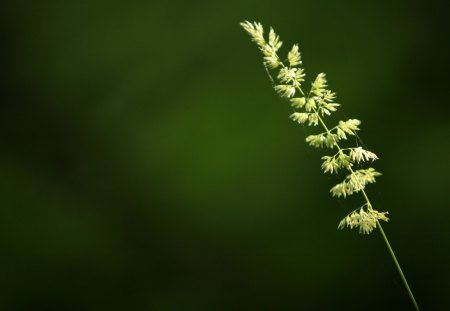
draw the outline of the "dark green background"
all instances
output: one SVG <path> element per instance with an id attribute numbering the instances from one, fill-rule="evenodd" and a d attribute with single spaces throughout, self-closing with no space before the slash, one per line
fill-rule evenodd
<path id="1" fill-rule="evenodd" d="M 450 309 L 449 198 L 450 175 L 449 70 L 449 17 L 446 2 L 336 1 L 11 1 L 1 9 L 4 90 L 0 114 L 0 255 L 0 309 L 14 310 L 408 310 L 411 306 L 398 274 L 378 231 L 367 237 L 350 230 L 336 231 L 339 220 L 363 201 L 359 195 L 349 200 L 333 200 L 327 191 L 338 179 L 320 173 L 320 152 L 304 144 L 305 130 L 288 119 L 290 107 L 273 92 L 261 62 L 261 55 L 237 23 L 245 19 L 261 21 L 265 26 L 273 25 L 285 43 L 283 54 L 294 43 L 299 42 L 308 79 L 325 70 L 343 108 L 338 116 L 362 119 L 361 138 L 381 159 L 374 164 L 384 175 L 367 190 L 377 209 L 390 211 L 391 221 L 384 226 L 423 311 Z"/>

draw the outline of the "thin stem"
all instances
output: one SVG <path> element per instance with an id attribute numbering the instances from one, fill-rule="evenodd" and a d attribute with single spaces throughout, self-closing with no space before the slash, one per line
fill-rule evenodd
<path id="1" fill-rule="evenodd" d="M 412 302 L 414 304 L 415 310 L 419 311 L 419 308 L 414 296 L 410 288 L 405 276 L 397 259 L 394 252 L 384 231 L 382 227 L 380 222 L 377 219 L 377 224 L 383 238 L 392 257 L 395 264 L 404 284 Z M 362 192 L 367 202 L 369 207 L 371 208 L 372 206 L 366 193 L 363 188 Z"/>
<path id="2" fill-rule="evenodd" d="M 388 248 L 393 259 L 402 279 L 404 284 L 413 303 L 416 311 L 420 310 L 413 294 L 410 288 L 405 276 L 397 259 L 384 231 L 381 225 L 377 219 L 377 223 L 380 230 L 382 236 Z"/>
<path id="3" fill-rule="evenodd" d="M 416 311 L 419 311 L 419 307 L 411 290 L 404 274 L 398 261 L 383 229 L 379 221 L 377 219 L 377 224 L 383 238 L 392 257 L 399 273 L 402 279 L 411 300 L 414 305 Z M 327 133 L 330 133 L 330 129 L 326 125 L 322 118 L 318 113 L 316 108 L 313 108 L 313 110 L 317 115 L 319 121 Z M 372 210 L 372 204 L 371 204 L 367 194 L 363 188 L 361 191 L 367 203 L 368 209 Z M 343 150 L 336 141 L 335 146 L 338 148 L 338 152 L 341 152 Z M 354 172 L 352 168 L 349 165 L 348 170 L 352 173 Z M 304 95 L 302 90 L 299 86 L 298 88 L 303 95 Z"/>

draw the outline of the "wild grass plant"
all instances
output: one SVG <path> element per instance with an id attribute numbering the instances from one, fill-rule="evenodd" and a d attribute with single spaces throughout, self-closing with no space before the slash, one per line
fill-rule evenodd
<path id="1" fill-rule="evenodd" d="M 361 193 L 364 200 L 363 204 L 345 215 L 339 223 L 338 228 L 358 229 L 361 234 L 370 234 L 373 230 L 378 228 L 396 266 L 415 309 L 419 310 L 417 303 L 386 235 L 381 225 L 381 221 L 388 221 L 388 211 L 377 211 L 372 204 L 366 191 L 366 186 L 375 182 L 381 173 L 372 168 L 372 163 L 379 158 L 374 152 L 367 150 L 364 144 L 357 133 L 362 122 L 356 119 L 341 120 L 334 126 L 326 125 L 325 118 L 337 110 L 340 105 L 336 101 L 336 94 L 328 88 L 326 74 L 320 72 L 313 81 L 307 92 L 305 86 L 305 73 L 298 45 L 294 44 L 288 53 L 286 58 L 282 58 L 277 54 L 283 43 L 272 27 L 266 37 L 261 23 L 244 21 L 240 24 L 247 32 L 263 54 L 264 65 L 276 91 L 281 97 L 287 99 L 294 112 L 289 117 L 297 123 L 314 128 L 321 128 L 318 133 L 306 137 L 306 142 L 311 146 L 317 148 L 326 148 L 331 150 L 330 154 L 322 157 L 322 169 L 325 174 L 335 174 L 345 172 L 345 178 L 329 190 L 333 197 L 344 198 L 354 194 Z M 352 136 L 359 145 L 348 147 L 342 144 Z M 275 72 L 275 78 L 271 75 Z"/>

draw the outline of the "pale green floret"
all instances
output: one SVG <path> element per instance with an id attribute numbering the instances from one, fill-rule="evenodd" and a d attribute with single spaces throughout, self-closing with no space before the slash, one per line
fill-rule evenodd
<path id="1" fill-rule="evenodd" d="M 329 90 L 327 90 L 320 96 L 315 96 L 314 98 L 317 103 L 319 108 L 318 109 L 320 113 L 322 116 L 326 115 L 330 115 L 332 111 L 333 112 L 336 111 L 339 104 L 332 102 L 335 98 L 335 93 L 333 93 Z"/>
<path id="2" fill-rule="evenodd" d="M 353 171 L 346 177 L 344 181 L 334 186 L 330 191 L 333 196 L 339 197 L 343 196 L 344 198 L 348 196 L 358 192 L 364 189 L 367 184 L 374 183 L 376 182 L 375 177 L 382 175 L 373 168 L 367 168 L 369 169 L 364 169 Z"/>
<path id="3" fill-rule="evenodd" d="M 317 96 L 321 96 L 325 91 L 326 93 L 327 82 L 325 73 L 319 73 L 312 85 L 311 93 L 312 93 Z"/>
<path id="4" fill-rule="evenodd" d="M 329 148 L 334 148 L 339 139 L 337 135 L 330 132 L 326 132 L 316 135 L 310 135 L 306 138 L 306 142 L 310 144 L 310 146 L 312 146 L 318 148 L 328 147 Z"/>
<path id="5" fill-rule="evenodd" d="M 266 49 L 265 48 L 264 53 L 266 56 L 264 58 L 264 64 L 268 67 L 272 69 L 277 68 L 280 64 L 280 62 L 276 54 L 275 53 L 271 53 L 270 49 Z"/>
<path id="6" fill-rule="evenodd" d="M 301 124 L 306 123 L 304 122 L 308 121 L 310 113 L 303 113 L 295 112 L 289 117 L 296 122 L 300 123 Z"/>
<path id="7" fill-rule="evenodd" d="M 316 109 L 316 103 L 313 97 L 312 97 L 308 99 L 305 105 L 305 110 L 309 112 L 315 109 Z"/>
<path id="8" fill-rule="evenodd" d="M 279 37 L 275 32 L 273 28 L 271 26 L 269 34 L 269 39 L 268 43 L 272 48 L 274 52 L 277 52 L 282 45 L 282 43 L 279 39 Z"/>
<path id="9" fill-rule="evenodd" d="M 346 121 L 339 121 L 339 128 L 344 132 L 351 135 L 355 135 L 357 130 L 359 130 L 358 126 L 361 124 L 361 121 L 360 121 L 356 119 L 350 119 Z"/>
<path id="10" fill-rule="evenodd" d="M 322 94 L 323 96 L 323 100 L 327 102 L 331 102 L 336 98 L 336 94 L 335 93 L 330 91 L 331 90 L 326 90 L 326 92 Z"/>
<path id="11" fill-rule="evenodd" d="M 307 122 L 309 126 L 318 125 L 318 115 L 315 113 L 304 113 L 294 112 L 290 117 L 292 120 L 300 124 L 303 124 Z"/>
<path id="12" fill-rule="evenodd" d="M 277 85 L 273 88 L 279 93 L 279 95 L 286 98 L 290 98 L 294 96 L 296 91 L 295 87 L 291 85 Z"/>
<path id="13" fill-rule="evenodd" d="M 368 234 L 372 232 L 376 227 L 379 220 L 387 221 L 389 220 L 386 216 L 387 212 L 379 212 L 374 210 L 370 207 L 366 210 L 362 207 L 358 210 L 353 212 L 348 215 L 343 219 L 341 221 L 338 226 L 338 229 L 342 229 L 346 227 L 350 227 L 351 229 L 359 227 L 359 232 L 364 234 Z"/>
<path id="14" fill-rule="evenodd" d="M 333 138 L 337 144 L 338 141 L 347 139 L 347 134 L 354 135 L 355 135 L 357 130 L 359 130 L 358 126 L 360 123 L 360 121 L 355 119 L 351 119 L 344 122 L 345 121 L 339 121 L 338 125 L 330 129 L 327 129 L 327 131 L 322 133 L 335 138 Z M 306 108 L 307 104 L 308 106 L 309 101 L 308 101 L 305 106 L 306 111 L 311 111 L 307 109 Z M 320 112 L 320 108 L 316 110 Z M 371 157 L 374 155 L 374 154 L 372 155 L 367 155 Z M 311 110 L 315 110 L 312 107 Z M 335 131 L 335 133 L 331 132 Z"/>
<path id="15" fill-rule="evenodd" d="M 324 143 L 324 142 L 326 138 L 324 134 L 320 134 L 318 135 L 311 135 L 307 137 L 306 138 L 306 142 L 310 144 L 310 146 L 317 147 L 315 148 L 320 148 L 323 147 Z"/>
<path id="16" fill-rule="evenodd" d="M 358 148 L 353 148 L 350 152 L 350 156 L 352 159 L 354 161 L 360 163 L 358 162 L 376 160 L 379 158 L 374 153 L 363 149 L 362 147 L 356 147 Z"/>
<path id="17" fill-rule="evenodd" d="M 292 68 L 284 67 L 282 68 L 281 68 L 277 77 L 282 83 L 289 83 L 293 85 L 295 87 L 300 87 L 302 82 L 304 81 L 303 77 L 305 76 L 303 72 L 304 72 L 303 69 L 299 68 Z"/>
<path id="18" fill-rule="evenodd" d="M 340 150 L 333 156 L 323 156 L 322 159 L 324 161 L 321 166 L 324 171 L 324 173 L 335 173 L 339 171 L 341 169 L 350 169 L 352 166 L 352 160 L 350 156 L 346 154 L 341 150 Z"/>
<path id="19" fill-rule="evenodd" d="M 327 133 L 325 141 L 325 146 L 329 148 L 334 148 L 336 144 L 339 140 L 339 137 L 335 134 L 331 133 Z"/>
<path id="20" fill-rule="evenodd" d="M 316 113 L 310 113 L 309 118 L 308 125 L 311 126 L 317 126 L 319 123 L 319 115 Z"/>
<path id="21" fill-rule="evenodd" d="M 300 109 L 303 108 L 306 102 L 306 98 L 304 97 L 300 97 L 302 98 L 294 98 L 290 99 L 291 103 L 291 106 L 296 109 Z"/>
<path id="22" fill-rule="evenodd" d="M 291 50 L 288 54 L 288 59 L 290 66 L 294 66 L 301 65 L 301 56 L 297 44 L 294 44 Z"/>
<path id="23" fill-rule="evenodd" d="M 352 160 L 350 156 L 341 151 L 340 151 L 338 156 L 336 159 L 338 163 L 340 168 L 344 168 L 350 170 L 350 169 L 352 165 Z"/>
<path id="24" fill-rule="evenodd" d="M 275 34 L 273 28 L 271 28 L 269 34 L 269 39 L 268 44 L 261 48 L 262 51 L 265 56 L 264 59 L 265 63 L 268 67 L 273 69 L 276 68 L 281 65 L 281 63 L 277 54 L 277 52 L 282 45 L 282 41 L 279 41 L 279 36 Z"/>
<path id="25" fill-rule="evenodd" d="M 338 105 L 340 104 L 332 103 L 325 103 L 323 104 L 319 102 L 319 108 L 318 110 L 322 116 L 329 115 L 333 112 L 337 110 L 336 107 L 340 106 Z"/>
<path id="26" fill-rule="evenodd" d="M 332 173 L 336 173 L 340 168 L 340 166 L 336 158 L 329 156 L 323 156 L 322 159 L 324 161 L 321 166 L 325 173 L 329 173 L 328 172 Z"/>
<path id="27" fill-rule="evenodd" d="M 277 68 L 281 63 L 275 49 L 266 43 L 264 46 L 260 47 L 260 49 L 264 55 L 264 62 L 266 66 L 272 69 Z"/>
<path id="28" fill-rule="evenodd" d="M 284 67 L 282 68 L 281 68 L 277 77 L 282 83 L 290 83 L 296 80 L 296 69 L 298 68 L 292 68 Z"/>
<path id="29" fill-rule="evenodd" d="M 281 65 L 277 52 L 282 45 L 282 43 L 279 39 L 278 35 L 276 35 L 272 27 L 269 34 L 269 40 L 267 43 L 264 38 L 264 32 L 263 28 L 261 24 L 256 22 L 252 23 L 246 21 L 240 24 L 248 33 L 251 37 L 253 41 L 257 44 L 264 55 L 264 62 L 267 67 L 272 68 L 276 68 Z"/>
<path id="30" fill-rule="evenodd" d="M 339 127 L 336 128 L 336 133 L 340 139 L 347 139 L 347 137 L 344 131 Z"/>
<path id="31" fill-rule="evenodd" d="M 248 21 L 246 21 L 239 24 L 248 32 L 252 39 L 258 46 L 262 47 L 266 45 L 266 43 L 264 37 L 264 32 L 263 27 L 261 23 L 255 22 L 253 24 Z"/>
<path id="32" fill-rule="evenodd" d="M 333 173 L 341 169 L 350 169 L 355 161 L 357 163 L 371 161 L 379 159 L 375 154 L 369 151 L 365 150 L 361 147 L 356 147 L 354 148 L 350 148 L 340 149 L 337 153 L 332 156 L 325 156 L 321 158 L 324 160 L 322 167 L 325 173 Z"/>

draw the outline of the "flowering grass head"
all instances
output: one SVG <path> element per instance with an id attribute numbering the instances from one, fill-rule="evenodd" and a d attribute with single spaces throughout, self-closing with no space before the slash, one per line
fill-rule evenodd
<path id="1" fill-rule="evenodd" d="M 302 65 L 302 60 L 298 44 L 294 44 L 287 54 L 286 58 L 279 57 L 278 52 L 282 45 L 279 37 L 271 27 L 269 33 L 266 38 L 263 27 L 260 23 L 246 21 L 240 24 L 247 32 L 262 52 L 264 64 L 268 70 L 277 71 L 274 80 L 274 90 L 283 98 L 288 99 L 293 111 L 290 117 L 294 122 L 311 127 L 320 126 L 324 129 L 320 132 L 306 137 L 306 142 L 311 146 L 317 148 L 324 148 L 336 150 L 334 154 L 322 157 L 322 169 L 324 173 L 334 174 L 347 171 L 347 175 L 342 181 L 331 188 L 330 192 L 334 197 L 345 198 L 356 193 L 362 192 L 365 202 L 356 210 L 347 214 L 339 224 L 338 228 L 358 228 L 360 233 L 368 234 L 375 228 L 380 220 L 387 221 L 386 212 L 380 212 L 373 209 L 365 191 L 366 186 L 376 182 L 376 178 L 382 174 L 370 167 L 371 163 L 379 158 L 376 154 L 359 146 L 345 148 L 340 144 L 352 136 L 359 140 L 357 133 L 360 129 L 361 121 L 355 119 L 341 120 L 333 127 L 328 127 L 324 119 L 337 110 L 340 105 L 336 101 L 336 94 L 328 88 L 328 81 L 325 73 L 319 73 L 312 82 L 310 88 L 307 92 L 304 85 L 305 79 L 305 71 Z M 367 167 L 355 169 L 363 165 Z"/>
<path id="2" fill-rule="evenodd" d="M 379 221 L 388 221 L 387 212 L 380 212 L 374 209 L 365 190 L 367 185 L 374 183 L 381 174 L 370 165 L 379 158 L 375 153 L 359 146 L 343 148 L 342 143 L 350 137 L 354 137 L 362 143 L 357 133 L 360 129 L 361 121 L 355 119 L 341 120 L 333 128 L 326 125 L 325 119 L 338 109 L 339 105 L 336 101 L 336 94 L 329 89 L 325 73 L 319 73 L 312 82 L 309 91 L 304 88 L 305 74 L 298 45 L 294 44 L 287 55 L 287 59 L 279 58 L 278 51 L 282 45 L 282 43 L 272 27 L 266 40 L 263 27 L 260 23 L 244 21 L 240 24 L 247 32 L 263 53 L 264 65 L 274 85 L 275 91 L 283 98 L 288 100 L 294 112 L 289 116 L 294 122 L 311 127 L 321 126 L 323 131 L 306 137 L 306 141 L 311 147 L 332 149 L 334 154 L 323 156 L 321 167 L 324 173 L 336 174 L 342 172 L 347 172 L 344 179 L 329 190 L 333 197 L 345 198 L 356 193 L 362 193 L 365 203 L 361 206 L 350 212 L 339 222 L 338 229 L 348 228 L 353 229 L 358 228 L 360 233 L 368 234 L 378 227 L 389 250 L 416 310 L 420 310 L 417 303 L 381 225 Z M 270 70 L 277 71 L 276 80 L 272 78 Z"/>

